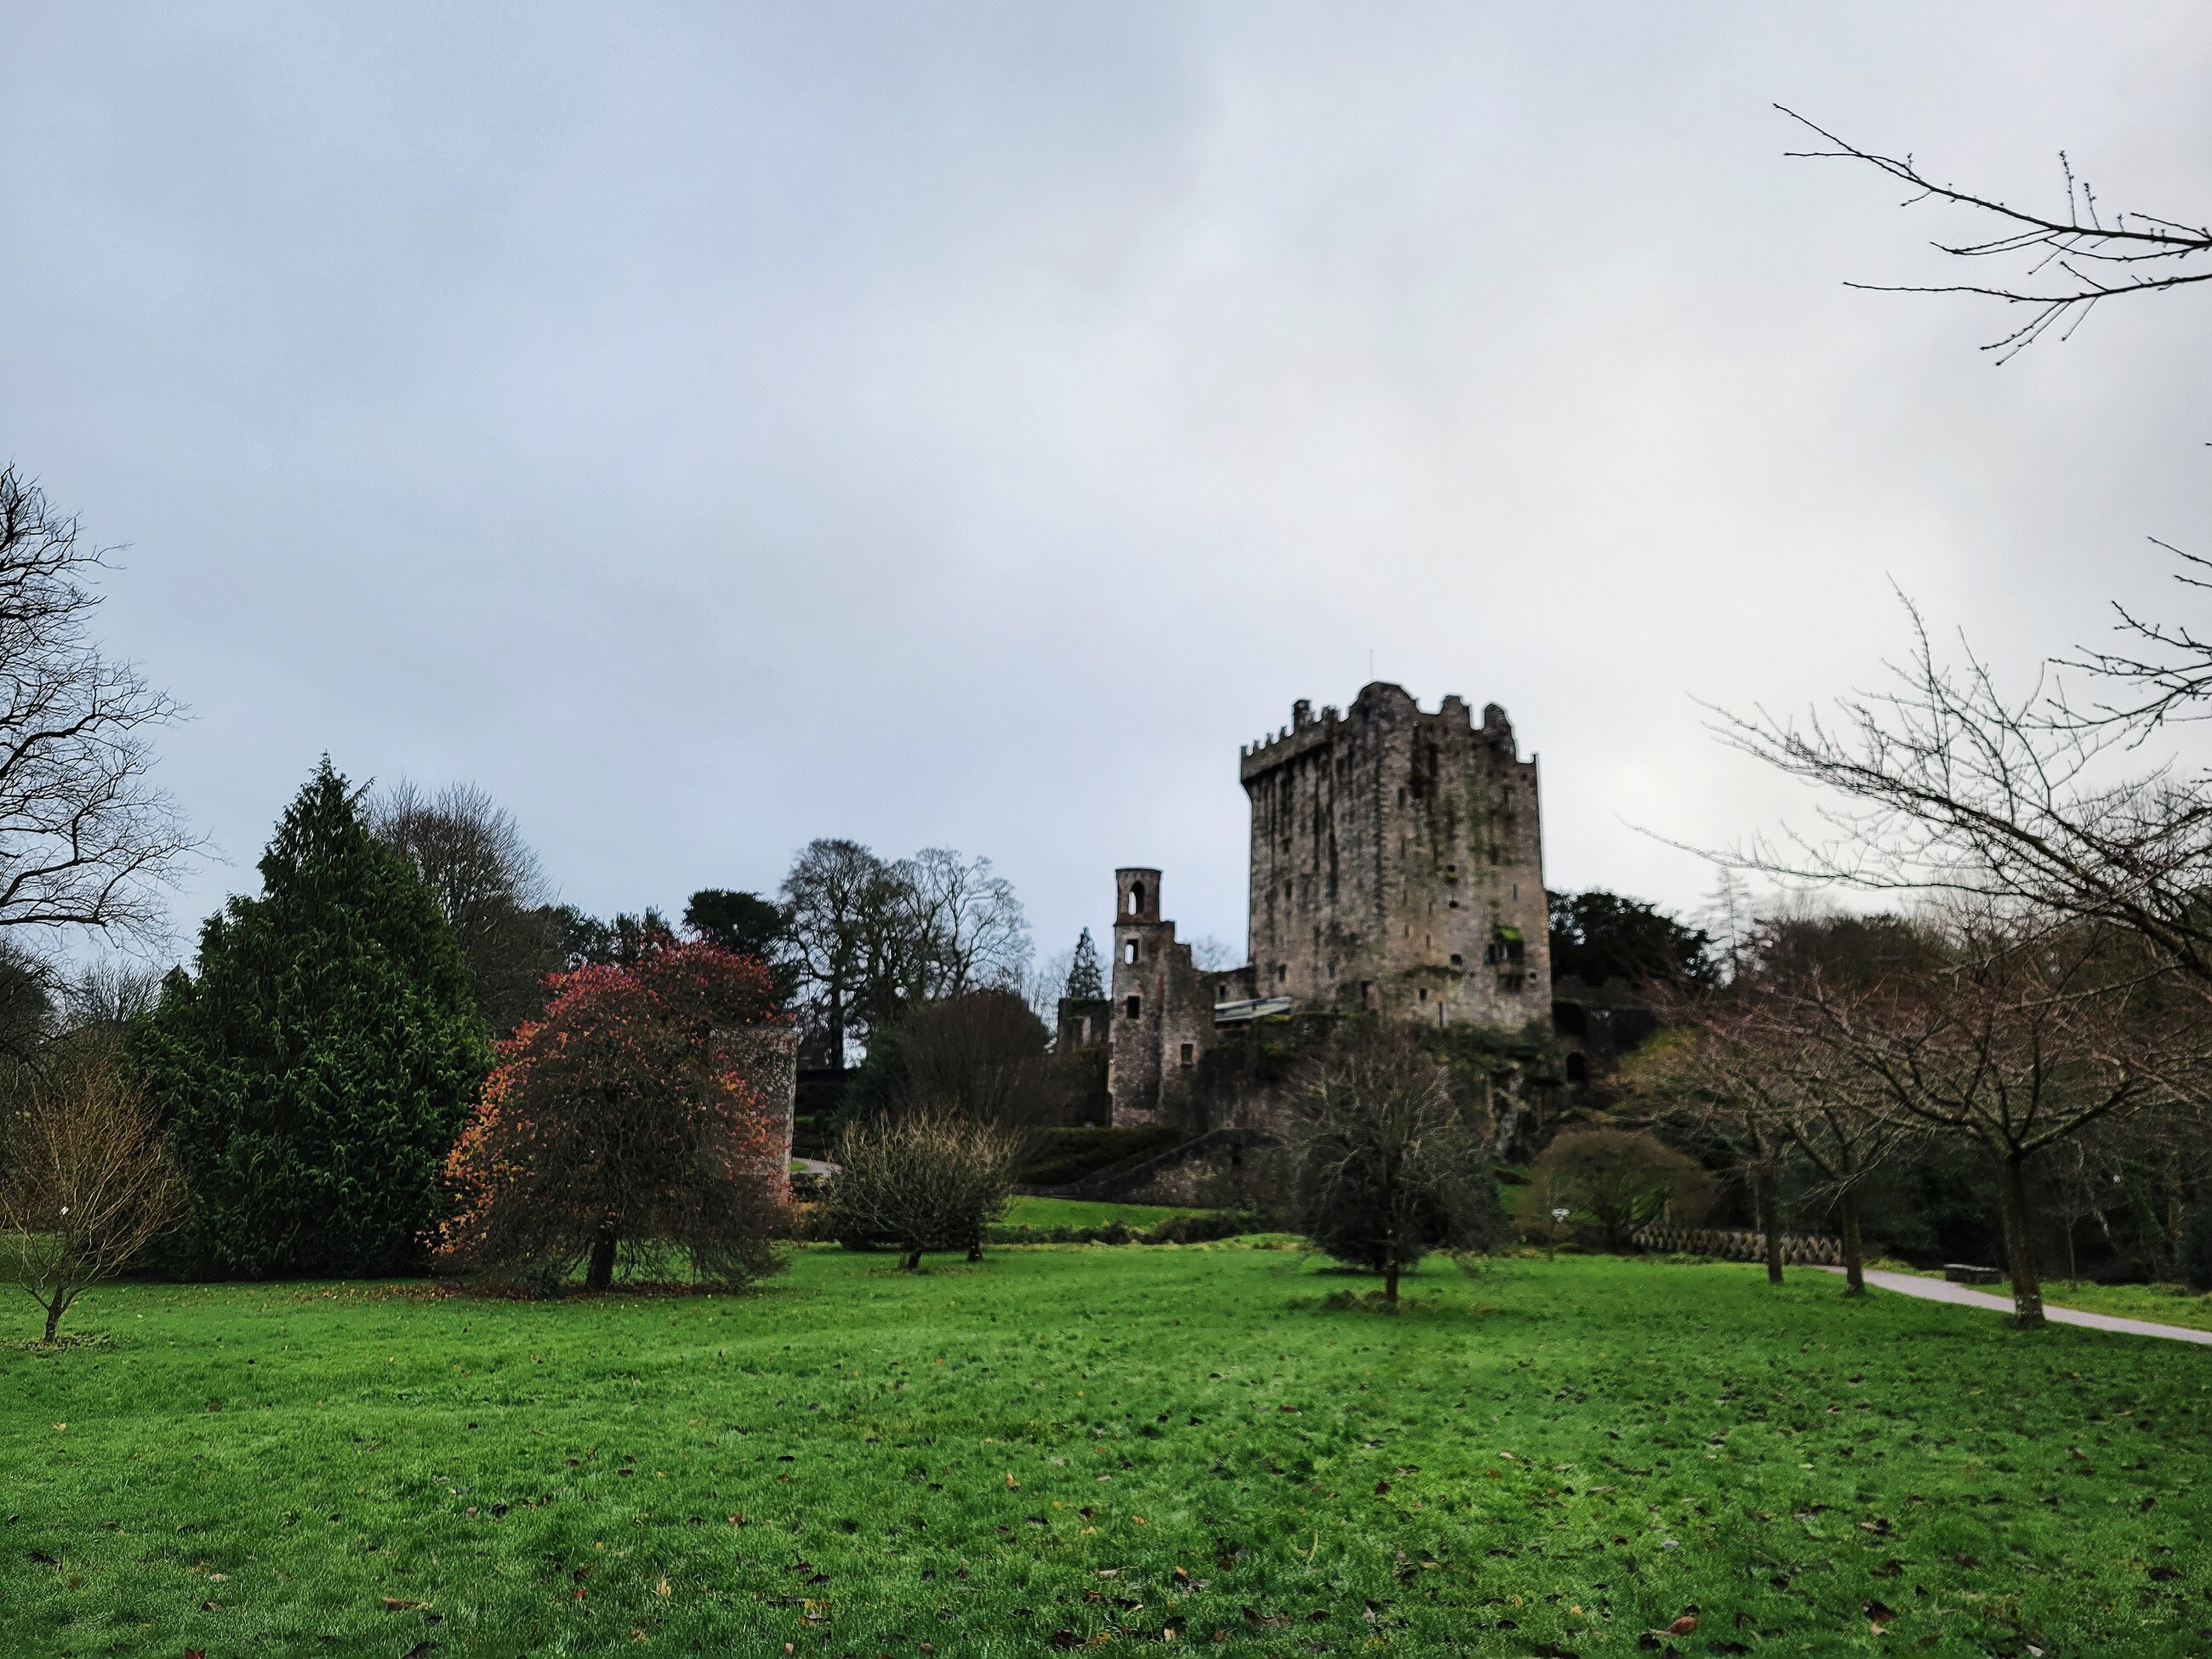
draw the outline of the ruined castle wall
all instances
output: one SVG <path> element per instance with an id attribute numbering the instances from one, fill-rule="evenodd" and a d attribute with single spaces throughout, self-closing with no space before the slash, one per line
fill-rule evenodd
<path id="1" fill-rule="evenodd" d="M 1401 687 L 1377 683 L 1364 689 L 1347 713 L 1298 703 L 1291 726 L 1244 752 L 1242 771 L 1252 811 L 1249 941 L 1259 995 L 1288 994 L 1310 1007 L 1369 1008 L 1428 1022 L 1517 1027 L 1547 1012 L 1548 950 L 1535 762 L 1520 760 L 1504 711 L 1491 705 L 1478 726 L 1462 700 L 1448 696 L 1436 714 L 1425 714 Z"/>

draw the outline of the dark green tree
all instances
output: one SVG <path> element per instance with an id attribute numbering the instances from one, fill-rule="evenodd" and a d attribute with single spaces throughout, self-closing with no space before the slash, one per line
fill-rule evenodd
<path id="1" fill-rule="evenodd" d="M 1074 951 L 1064 992 L 1065 997 L 1070 1000 L 1102 1000 L 1107 995 L 1097 953 L 1087 926 L 1082 931 Z"/>
<path id="2" fill-rule="evenodd" d="M 798 988 L 799 969 L 793 948 L 791 915 L 783 906 L 750 892 L 708 889 L 692 893 L 683 915 L 684 924 L 696 936 L 735 954 L 753 957 L 768 965 L 775 982 L 779 1005 L 787 1005 Z"/>
<path id="3" fill-rule="evenodd" d="M 410 1271 L 422 1265 L 440 1203 L 439 1173 L 492 1061 L 460 952 L 436 905 L 406 860 L 371 834 L 361 798 L 325 757 L 285 814 L 260 864 L 262 896 L 234 898 L 203 927 L 197 975 L 174 969 L 138 1036 L 147 1080 L 189 1184 L 188 1246 L 197 1268 L 228 1276 L 362 1275 Z"/>
<path id="4" fill-rule="evenodd" d="M 1687 927 L 1656 907 L 1600 889 L 1579 893 L 1549 893 L 1550 965 L 1555 981 L 1572 976 L 1595 987 L 1617 977 L 1634 981 L 1669 981 L 1705 986 L 1717 977 L 1710 937 L 1704 930 Z"/>

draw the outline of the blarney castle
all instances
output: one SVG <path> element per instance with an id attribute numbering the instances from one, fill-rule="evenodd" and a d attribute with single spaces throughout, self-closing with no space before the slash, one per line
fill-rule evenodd
<path id="1" fill-rule="evenodd" d="M 1251 812 L 1247 965 L 1226 970 L 1200 970 L 1163 913 L 1162 872 L 1140 866 L 1117 870 L 1110 998 L 1062 1002 L 1058 1040 L 1063 1053 L 1104 1046 L 1111 1121 L 1116 1127 L 1170 1122 L 1208 1130 L 1200 1089 L 1209 1051 L 1234 1042 L 1255 1022 L 1308 1012 L 1371 1012 L 1386 1018 L 1510 1032 L 1551 1023 L 1552 1006 L 1537 763 L 1521 757 L 1504 709 L 1488 704 L 1477 722 L 1465 701 L 1451 695 L 1431 714 L 1397 684 L 1370 683 L 1346 710 L 1297 702 L 1290 725 L 1242 750 L 1240 774 Z"/>

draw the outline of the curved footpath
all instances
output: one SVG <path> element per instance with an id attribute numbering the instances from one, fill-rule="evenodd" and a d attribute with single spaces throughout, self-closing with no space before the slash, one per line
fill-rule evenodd
<path id="1" fill-rule="evenodd" d="M 1996 1295 L 1948 1282 L 1887 1271 L 1869 1269 L 1863 1274 L 1868 1284 L 1911 1297 L 2010 1314 L 2014 1309 L 2010 1297 Z M 2044 1310 L 2048 1322 L 2212 1346 L 2212 1332 L 2047 1305 Z M 1842 1267 L 1826 1267 L 1822 1270 L 1841 1275 Z"/>

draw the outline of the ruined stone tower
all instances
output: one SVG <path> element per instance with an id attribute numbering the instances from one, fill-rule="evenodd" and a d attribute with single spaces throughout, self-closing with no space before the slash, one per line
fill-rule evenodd
<path id="1" fill-rule="evenodd" d="M 1401 686 L 1378 682 L 1365 686 L 1346 714 L 1297 702 L 1290 726 L 1243 751 L 1242 776 L 1251 805 L 1249 938 L 1256 995 L 1287 995 L 1298 1004 L 1349 1010 L 1363 1007 L 1441 1025 L 1469 1023 L 1512 1029 L 1548 1014 L 1548 909 L 1542 876 L 1536 762 L 1520 759 L 1504 710 L 1489 704 L 1477 727 L 1464 701 L 1452 695 L 1431 715 Z"/>
<path id="2" fill-rule="evenodd" d="M 1195 969 L 1189 946 L 1175 940 L 1175 922 L 1160 919 L 1160 871 L 1131 866 L 1117 870 L 1108 1081 L 1115 1125 L 1147 1123 L 1174 1114 L 1188 1092 L 1202 1048 L 1212 1033 L 1215 999 L 1212 977 Z"/>

